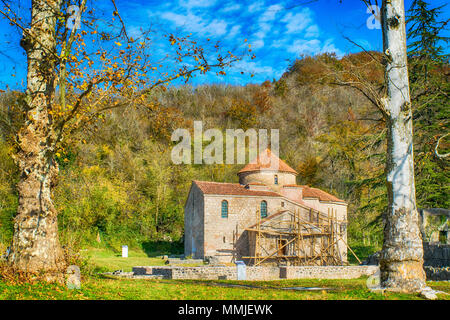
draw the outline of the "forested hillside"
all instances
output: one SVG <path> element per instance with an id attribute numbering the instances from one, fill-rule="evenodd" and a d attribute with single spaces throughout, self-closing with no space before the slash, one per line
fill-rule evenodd
<path id="1" fill-rule="evenodd" d="M 100 119 L 88 123 L 79 131 L 65 138 L 64 147 L 57 154 L 61 171 L 54 196 L 59 216 L 61 241 L 73 247 L 92 246 L 107 246 L 117 249 L 124 243 L 133 246 L 144 246 L 156 241 L 181 242 L 183 234 L 183 207 L 192 179 L 203 180 L 237 182 L 236 174 L 243 165 L 176 165 L 171 162 L 170 153 L 174 143 L 169 140 L 175 128 L 192 128 L 194 119 L 203 121 L 204 130 L 211 128 L 263 128 L 280 130 L 280 156 L 298 171 L 297 183 L 315 186 L 334 194 L 349 203 L 349 237 L 351 246 L 366 246 L 375 250 L 382 245 L 382 214 L 387 203 L 384 178 L 385 128 L 382 117 L 368 99 L 356 89 L 335 82 L 344 70 L 354 75 L 354 67 L 364 70 L 364 80 L 382 91 L 383 75 L 382 65 L 371 62 L 379 53 L 362 52 L 339 59 L 330 54 L 296 60 L 280 79 L 247 86 L 224 86 L 218 85 L 191 87 L 187 85 L 156 91 L 144 101 L 130 108 L 114 109 Z M 434 151 L 438 138 L 448 130 L 448 81 L 449 69 L 447 65 L 432 65 L 428 71 L 429 80 L 425 85 L 411 76 L 414 101 L 415 151 L 417 199 L 420 207 L 450 207 L 448 161 L 437 157 Z M 14 92 L 2 93 L 0 104 L 0 241 L 2 251 L 11 242 L 13 221 L 17 205 L 15 186 L 18 180 L 17 171 L 11 156 L 15 147 L 14 136 L 22 122 L 21 94 Z M 446 144 L 442 142 L 440 148 L 445 152 Z"/>

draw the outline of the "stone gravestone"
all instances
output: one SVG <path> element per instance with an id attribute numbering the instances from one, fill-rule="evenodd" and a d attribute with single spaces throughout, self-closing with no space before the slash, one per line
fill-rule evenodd
<path id="1" fill-rule="evenodd" d="M 127 245 L 123 245 L 122 248 L 122 256 L 123 258 L 127 258 L 128 256 L 128 247 Z"/>
<path id="2" fill-rule="evenodd" d="M 369 277 L 366 281 L 366 285 L 368 289 L 372 292 L 377 293 L 381 293 L 383 294 L 385 292 L 385 288 L 381 287 L 380 271 L 379 267 L 376 272 L 373 274 L 369 276 Z"/>
<path id="3" fill-rule="evenodd" d="M 70 265 L 67 269 L 66 274 L 67 272 L 67 276 L 66 285 L 68 289 L 81 289 L 81 275 L 79 267 L 75 265 Z"/>
<path id="4" fill-rule="evenodd" d="M 246 280 L 246 266 L 244 262 L 242 261 L 236 261 L 235 263 L 237 267 L 237 280 Z"/>

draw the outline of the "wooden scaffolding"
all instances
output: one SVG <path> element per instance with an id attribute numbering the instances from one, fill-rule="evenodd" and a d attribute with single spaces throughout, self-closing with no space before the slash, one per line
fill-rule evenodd
<path id="1" fill-rule="evenodd" d="M 299 208 L 294 211 L 285 210 L 261 220 L 260 212 L 256 210 L 256 224 L 246 230 L 249 234 L 250 256 L 242 257 L 250 262 L 252 265 L 257 266 L 263 263 L 271 262 L 280 265 L 341 265 L 346 263 L 341 254 L 340 247 L 345 246 L 354 254 L 343 238 L 341 226 L 347 224 L 347 221 L 337 220 L 336 214 L 336 210 L 328 209 L 328 215 L 309 208 Z"/>

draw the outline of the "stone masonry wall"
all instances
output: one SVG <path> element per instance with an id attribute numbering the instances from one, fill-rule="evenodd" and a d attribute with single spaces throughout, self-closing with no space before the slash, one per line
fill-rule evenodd
<path id="1" fill-rule="evenodd" d="M 251 183 L 261 183 L 267 185 L 271 189 L 276 192 L 281 193 L 282 185 L 287 185 L 296 184 L 296 175 L 287 172 L 273 171 L 253 171 L 251 172 L 245 172 L 239 174 L 239 184 L 245 185 Z M 276 186 L 274 183 L 274 177 L 276 174 L 278 177 L 278 183 Z"/>
<path id="2" fill-rule="evenodd" d="M 374 273 L 378 270 L 378 266 L 290 266 L 286 267 L 246 267 L 246 280 L 263 280 L 261 281 L 284 279 L 303 279 L 307 278 L 322 279 L 352 279 L 370 275 Z M 174 267 L 166 266 L 164 267 L 133 267 L 133 271 L 135 275 L 161 275 L 166 279 L 186 279 L 209 280 L 237 280 L 237 267 L 206 266 L 196 267 Z"/>
<path id="3" fill-rule="evenodd" d="M 287 279 L 351 279 L 358 278 L 362 276 L 368 276 L 374 274 L 378 270 L 378 266 L 287 266 L 285 267 L 280 267 L 280 278 Z"/>
<path id="4" fill-rule="evenodd" d="M 232 262 L 235 260 L 241 260 L 241 256 L 249 256 L 249 248 L 247 239 L 245 229 L 256 223 L 256 212 L 260 207 L 261 201 L 265 200 L 267 204 L 268 215 L 275 213 L 281 209 L 281 204 L 282 200 L 280 197 L 234 196 L 229 195 L 227 196 L 205 195 L 204 232 L 204 240 L 205 256 L 215 256 L 222 262 Z M 221 202 L 226 199 L 229 205 L 228 208 L 228 218 L 221 218 Z M 233 243 L 236 243 L 236 253 L 234 248 Z"/>
<path id="5" fill-rule="evenodd" d="M 257 222 L 256 213 L 260 206 L 261 201 L 265 200 L 267 203 L 267 208 L 269 216 L 281 210 L 287 210 L 294 211 L 299 209 L 298 205 L 287 199 L 280 197 L 232 196 L 204 195 L 204 202 L 204 235 L 204 256 L 215 256 L 222 262 L 233 262 L 236 260 L 242 260 L 242 256 L 248 256 L 252 255 L 249 245 L 248 236 L 244 229 L 253 225 Z M 228 218 L 221 218 L 221 202 L 226 199 L 229 204 Z M 339 247 L 343 261 L 347 262 L 347 248 L 344 242 L 339 241 Z M 303 208 L 301 208 L 302 219 L 309 219 L 309 211 Z M 345 230 L 342 235 L 344 240 L 348 239 Z M 198 253 L 195 258 L 202 258 Z M 232 243 L 236 244 L 235 248 Z M 190 238 L 186 235 L 186 239 Z"/>
<path id="6" fill-rule="evenodd" d="M 425 274 L 426 272 L 426 277 L 427 281 L 450 281 L 450 267 L 438 267 L 424 266 Z"/>
<path id="7" fill-rule="evenodd" d="M 431 244 L 424 241 L 423 247 L 424 245 L 424 265 L 434 267 L 450 267 L 450 244 L 443 244 L 435 243 Z"/>

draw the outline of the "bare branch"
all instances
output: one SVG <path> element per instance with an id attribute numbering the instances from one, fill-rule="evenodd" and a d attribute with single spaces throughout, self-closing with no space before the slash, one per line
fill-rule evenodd
<path id="1" fill-rule="evenodd" d="M 368 51 L 361 45 L 360 45 L 354 41 L 347 37 L 345 35 L 344 38 L 345 39 L 356 46 L 360 48 L 367 54 L 375 61 L 381 64 L 382 64 L 382 61 L 378 60 L 375 56 Z"/>
<path id="2" fill-rule="evenodd" d="M 115 0 L 111 0 L 111 1 L 113 5 L 115 10 L 113 14 L 113 15 L 117 15 L 119 19 L 122 26 L 121 33 L 123 32 L 128 42 L 130 41 L 130 40 L 126 31 L 126 29 L 124 21 L 123 21 L 116 5 Z"/>

